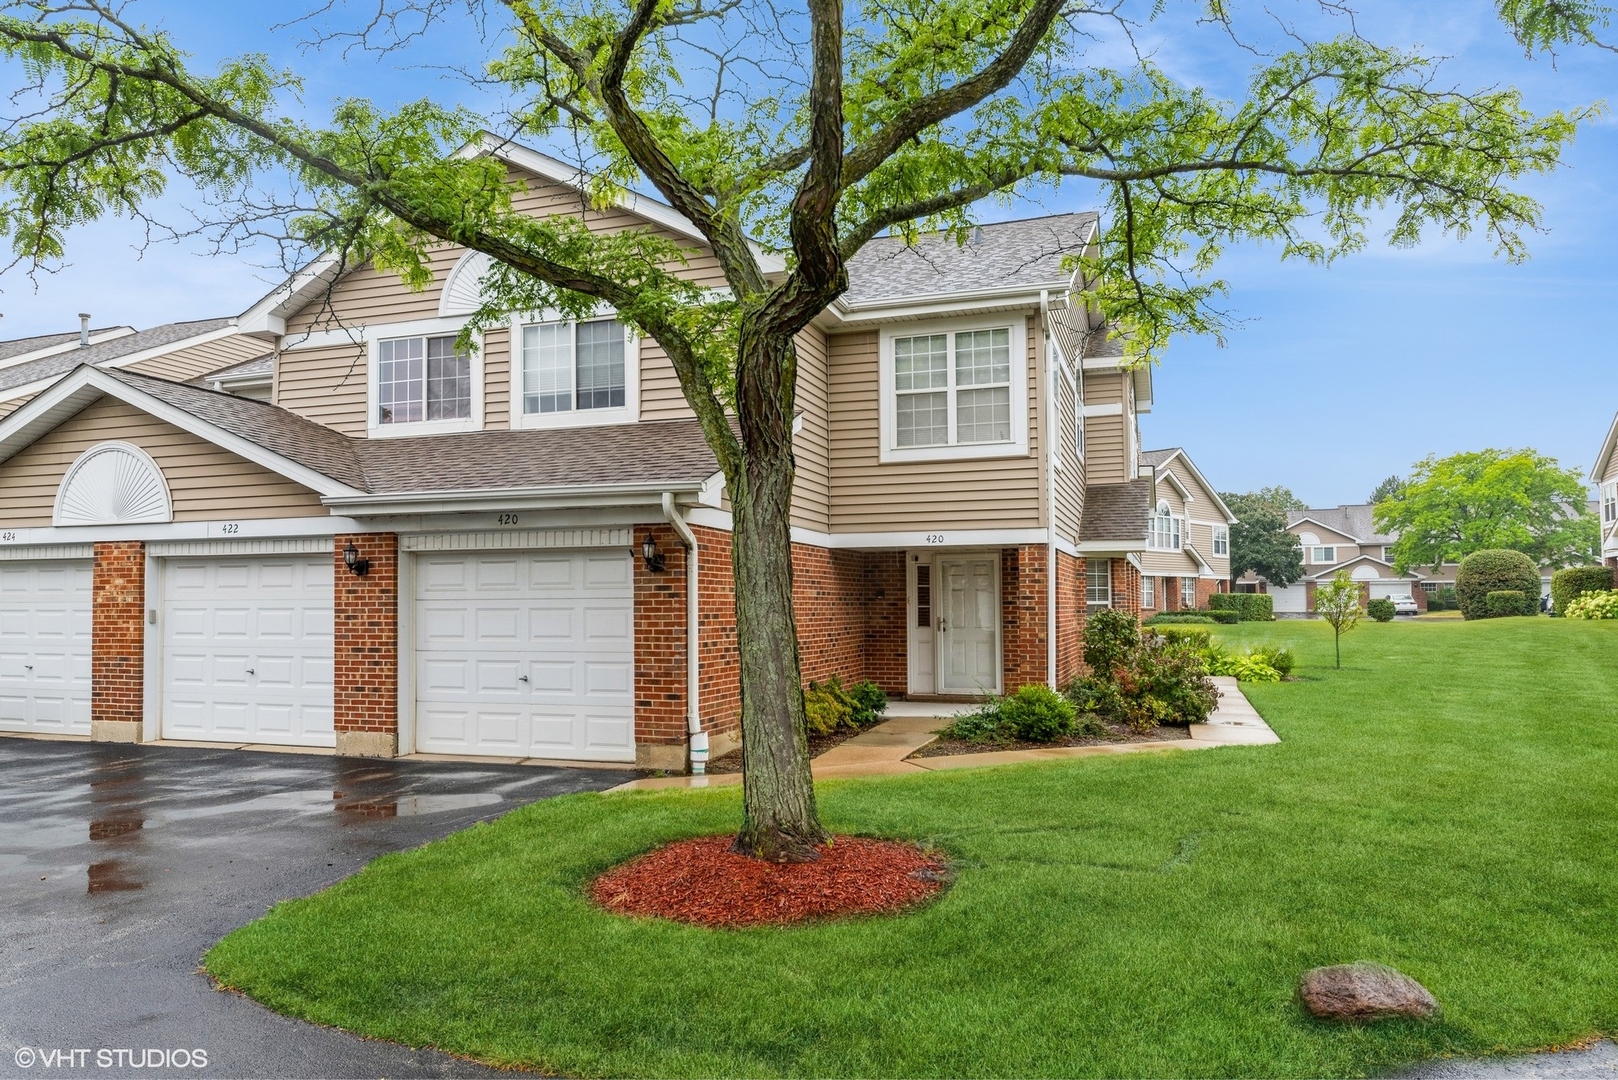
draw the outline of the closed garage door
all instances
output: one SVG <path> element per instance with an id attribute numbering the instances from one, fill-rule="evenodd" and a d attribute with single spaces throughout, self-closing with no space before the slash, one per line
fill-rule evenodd
<path id="1" fill-rule="evenodd" d="M 333 746 L 333 568 L 330 556 L 168 559 L 163 573 L 163 734 L 166 738 L 245 743 Z"/>
<path id="2" fill-rule="evenodd" d="M 423 554 L 416 561 L 416 625 L 417 749 L 422 752 L 617 761 L 634 761 L 633 600 L 630 557 L 622 552 L 554 552 Z"/>
<path id="3" fill-rule="evenodd" d="M 1273 611 L 1277 613 L 1301 613 L 1307 611 L 1307 587 L 1302 582 L 1284 587 L 1271 587 L 1269 593 L 1273 598 Z"/>
<path id="4" fill-rule="evenodd" d="M 1396 581 L 1374 582 L 1369 582 L 1369 594 L 1372 599 L 1411 595 L 1412 585 L 1408 581 Z"/>
<path id="5" fill-rule="evenodd" d="M 90 727 L 91 639 L 91 564 L 89 560 L 57 560 L 33 562 L 0 562 L 0 731 L 89 735 Z"/>

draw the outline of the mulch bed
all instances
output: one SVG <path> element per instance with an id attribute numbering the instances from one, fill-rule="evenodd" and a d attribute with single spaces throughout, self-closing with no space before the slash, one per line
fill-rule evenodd
<path id="1" fill-rule="evenodd" d="M 617 914 L 660 918 L 720 928 L 788 924 L 806 920 L 883 913 L 911 907 L 940 893 L 948 879 L 948 865 L 941 856 L 904 842 L 840 836 L 820 847 L 820 859 L 811 863 L 774 864 L 731 852 L 732 835 L 703 837 L 669 844 L 602 874 L 588 886 L 594 902 Z"/>
<path id="2" fill-rule="evenodd" d="M 842 727 L 830 734 L 823 735 L 812 733 L 808 735 L 809 757 L 814 758 L 847 740 L 872 729 L 868 728 L 857 729 Z M 738 748 L 722 756 L 710 759 L 705 769 L 708 774 L 742 773 L 742 750 Z"/>
<path id="3" fill-rule="evenodd" d="M 1073 736 L 1043 743 L 1017 741 L 1005 743 L 973 743 L 962 740 L 940 738 L 914 752 L 910 757 L 932 757 L 995 752 L 1009 750 L 1023 750 L 1149 742 L 1189 740 L 1190 734 L 1187 726 L 1161 726 L 1148 733 L 1139 733 L 1125 725 L 1109 725 L 1109 734 L 1104 736 Z"/>

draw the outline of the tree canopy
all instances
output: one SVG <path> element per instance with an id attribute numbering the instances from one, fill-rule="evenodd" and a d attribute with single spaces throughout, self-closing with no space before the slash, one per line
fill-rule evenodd
<path id="1" fill-rule="evenodd" d="M 1395 568 L 1402 573 L 1414 566 L 1439 567 L 1481 550 L 1506 549 L 1521 551 L 1541 565 L 1558 566 L 1598 560 L 1598 523 L 1586 506 L 1588 492 L 1579 469 L 1563 469 L 1556 460 L 1529 449 L 1492 449 L 1429 457 L 1417 463 L 1400 493 L 1378 503 L 1373 514 L 1379 530 L 1399 535 L 1392 552 Z"/>
<path id="2" fill-rule="evenodd" d="M 1374 505 L 1386 499 L 1393 498 L 1401 494 L 1405 486 L 1405 479 L 1393 474 L 1379 482 L 1367 498 L 1368 503 Z"/>
<path id="3" fill-rule="evenodd" d="M 1300 579 L 1304 573 L 1301 546 L 1296 536 L 1287 531 L 1286 509 L 1281 498 L 1297 502 L 1285 488 L 1272 488 L 1244 494 L 1221 493 L 1221 498 L 1239 519 L 1230 529 L 1230 572 L 1232 581 L 1250 571 L 1276 586 L 1285 587 Z"/>

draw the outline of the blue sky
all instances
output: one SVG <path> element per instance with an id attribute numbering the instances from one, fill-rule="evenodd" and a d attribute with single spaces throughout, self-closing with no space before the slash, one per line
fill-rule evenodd
<path id="1" fill-rule="evenodd" d="M 1405 473 L 1419 457 L 1487 446 L 1531 446 L 1572 466 L 1588 468 L 1618 404 L 1618 211 L 1611 178 L 1618 173 L 1618 122 L 1607 116 L 1582 130 L 1561 171 L 1520 185 L 1544 203 L 1547 234 L 1531 238 L 1532 260 L 1516 267 L 1494 259 L 1486 242 L 1436 238 L 1412 251 L 1378 246 L 1327 269 L 1278 261 L 1274 252 L 1257 246 L 1231 251 L 1219 271 L 1233 286 L 1228 305 L 1246 320 L 1221 349 L 1211 340 L 1189 338 L 1172 346 L 1155 376 L 1157 406 L 1141 421 L 1147 446 L 1184 445 L 1216 486 L 1232 491 L 1282 483 L 1316 506 L 1361 500 L 1384 475 Z M 198 244 L 164 243 L 137 253 L 142 231 L 129 222 L 109 221 L 78 229 L 69 237 L 69 266 L 34 283 L 17 270 L 0 277 L 0 337 L 76 328 L 76 312 L 91 311 L 96 324 L 148 324 L 240 312 L 275 282 L 275 272 L 237 259 L 208 256 Z M 471 26 L 436 31 L 430 45 L 386 58 L 300 49 L 307 28 L 271 29 L 304 5 L 137 0 L 131 10 L 141 22 L 162 24 L 203 63 L 244 51 L 265 51 L 306 78 L 305 107 L 313 117 L 342 95 L 368 96 L 386 105 L 426 95 L 475 103 L 474 91 L 432 65 L 475 62 L 482 49 Z M 1445 81 L 1461 87 L 1516 84 L 1534 109 L 1566 108 L 1604 100 L 1618 87 L 1618 55 L 1569 49 L 1556 60 L 1526 60 L 1481 0 L 1423 0 L 1418 4 L 1363 0 L 1356 19 L 1361 32 L 1379 43 L 1420 48 L 1447 57 Z M 1192 31 L 1170 4 L 1170 19 L 1147 27 L 1138 39 L 1173 76 L 1233 97 L 1253 59 L 1208 30 Z M 1091 205 L 1090 193 L 1074 186 L 1034 205 L 986 210 L 986 220 Z M 1312 0 L 1276 0 L 1267 11 L 1308 28 L 1317 18 Z M 1249 3 L 1253 39 L 1266 38 L 1266 9 Z M 1097 55 L 1116 52 L 1117 41 L 1102 41 Z M 367 5 L 356 2 L 346 11 L 352 19 Z"/>

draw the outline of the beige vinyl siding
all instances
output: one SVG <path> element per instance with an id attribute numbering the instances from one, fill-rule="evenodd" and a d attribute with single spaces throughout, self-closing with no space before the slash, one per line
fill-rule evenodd
<path id="1" fill-rule="evenodd" d="M 829 336 L 831 525 L 833 533 L 892 530 L 1003 529 L 1040 527 L 1043 498 L 1038 452 L 1040 433 L 1037 414 L 1041 391 L 1040 337 L 1036 320 L 1030 319 L 1027 366 L 1030 453 L 1027 457 L 882 464 L 879 459 L 879 336 L 875 329 Z"/>
<path id="2" fill-rule="evenodd" d="M 1084 373 L 1084 396 L 1086 405 L 1119 405 L 1121 410 L 1118 414 L 1086 417 L 1086 478 L 1090 484 L 1112 484 L 1127 481 L 1127 408 L 1126 375 L 1116 371 L 1093 371 Z"/>
<path id="3" fill-rule="evenodd" d="M 1086 461 L 1078 455 L 1077 432 L 1079 403 L 1076 388 L 1070 387 L 1066 379 L 1058 377 L 1056 387 L 1061 454 L 1060 467 L 1057 471 L 1055 484 L 1057 532 L 1060 537 L 1076 544 L 1081 519 L 1086 471 Z"/>
<path id="4" fill-rule="evenodd" d="M 1149 549 L 1141 553 L 1141 563 L 1144 572 L 1150 575 L 1185 576 L 1197 576 L 1200 572 L 1199 566 L 1188 552 L 1180 552 Z"/>
<path id="5" fill-rule="evenodd" d="M 260 357 L 272 350 L 266 341 L 244 336 L 231 336 L 175 350 L 129 366 L 128 370 L 144 374 L 183 382 Z"/>
<path id="6" fill-rule="evenodd" d="M 1600 478 L 1599 483 L 1618 481 L 1618 453 L 1614 453 L 1609 462 L 1604 476 Z"/>
<path id="7" fill-rule="evenodd" d="M 1219 577 L 1225 579 L 1229 577 L 1229 554 L 1216 556 L 1213 552 L 1212 541 L 1213 522 L 1220 520 L 1222 516 L 1216 508 L 1216 493 L 1206 488 L 1197 478 L 1181 457 L 1177 457 L 1168 464 L 1168 469 L 1193 496 L 1184 511 L 1188 521 L 1188 535 L 1192 544 Z"/>
<path id="8" fill-rule="evenodd" d="M 1213 570 L 1216 577 L 1227 580 L 1229 576 L 1229 555 L 1214 555 L 1212 539 L 1213 524 L 1193 520 L 1189 526 L 1191 542 Z"/>
<path id="9" fill-rule="evenodd" d="M 281 406 L 351 437 L 364 438 L 367 430 L 368 352 L 365 343 L 346 343 L 339 345 L 313 349 L 298 349 L 281 353 L 276 360 L 272 401 Z"/>
<path id="10" fill-rule="evenodd" d="M 103 441 L 126 441 L 146 451 L 159 466 L 170 489 L 176 522 L 327 515 L 318 495 L 289 480 L 117 400 L 103 397 L 0 465 L 0 526 L 38 527 L 51 525 L 57 491 L 67 470 L 84 451 Z"/>
<path id="11" fill-rule="evenodd" d="M 642 338 L 639 344 L 640 384 L 640 418 L 647 421 L 691 418 L 694 414 L 687 403 L 672 364 L 657 342 L 649 338 Z"/>
<path id="12" fill-rule="evenodd" d="M 1301 537 L 1303 533 L 1314 533 L 1321 545 L 1353 548 L 1357 556 L 1358 549 L 1355 541 L 1346 535 L 1311 521 L 1305 521 L 1289 526 L 1288 531 Z"/>
<path id="13" fill-rule="evenodd" d="M 794 453 L 797 469 L 793 500 L 793 525 L 822 532 L 830 529 L 830 475 L 828 453 L 827 340 L 820 327 L 811 325 L 798 334 L 796 341 L 798 365 L 796 409 L 802 420 L 801 430 L 793 437 Z"/>
<path id="14" fill-rule="evenodd" d="M 482 358 L 484 374 L 484 428 L 490 430 L 509 429 L 512 419 L 512 384 L 511 335 L 509 328 L 492 329 L 485 334 L 482 345 Z"/>
<path id="15" fill-rule="evenodd" d="M 27 395 L 5 401 L 0 401 L 0 419 L 6 416 L 29 402 L 34 395 Z"/>

